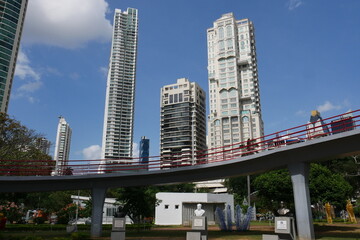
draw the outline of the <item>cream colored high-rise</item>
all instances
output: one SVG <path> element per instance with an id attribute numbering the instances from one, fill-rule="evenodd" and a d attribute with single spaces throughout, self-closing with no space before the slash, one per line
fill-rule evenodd
<path id="1" fill-rule="evenodd" d="M 72 130 L 69 125 L 66 121 L 64 117 L 60 116 L 57 130 L 56 143 L 55 148 L 54 159 L 56 162 L 55 168 L 55 172 L 52 174 L 59 175 L 64 175 L 69 162 L 70 146 L 71 142 Z"/>
<path id="2" fill-rule="evenodd" d="M 213 23 L 213 27 L 207 30 L 208 48 L 208 59 L 209 101 L 210 112 L 208 119 L 208 149 L 226 146 L 250 139 L 255 139 L 260 137 L 264 134 L 260 100 L 259 85 L 255 44 L 254 27 L 252 22 L 248 19 L 236 20 L 231 12 L 223 15 Z"/>

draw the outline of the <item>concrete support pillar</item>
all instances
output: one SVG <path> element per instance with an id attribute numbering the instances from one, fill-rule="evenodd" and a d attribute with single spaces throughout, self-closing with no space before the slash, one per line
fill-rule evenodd
<path id="1" fill-rule="evenodd" d="M 310 166 L 309 163 L 300 162 L 298 163 L 294 163 L 289 165 L 288 167 L 290 171 L 293 188 L 295 205 L 295 209 L 297 229 L 299 240 L 314 240 L 315 238 L 313 223 L 311 208 L 309 189 L 308 183 L 309 173 Z"/>
<path id="2" fill-rule="evenodd" d="M 93 187 L 92 190 L 92 207 L 91 228 L 91 237 L 101 237 L 102 229 L 103 208 L 104 204 L 105 196 L 107 189 L 108 188 L 102 187 Z"/>

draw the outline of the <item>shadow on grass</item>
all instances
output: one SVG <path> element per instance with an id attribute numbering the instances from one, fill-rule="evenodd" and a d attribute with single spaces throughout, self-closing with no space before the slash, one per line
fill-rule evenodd
<path id="1" fill-rule="evenodd" d="M 360 230 L 358 226 L 359 225 L 346 225 L 342 226 L 332 225 L 314 225 L 316 237 L 318 239 L 329 238 L 333 237 L 334 238 L 340 238 L 344 239 L 348 238 L 353 239 L 360 239 Z"/>

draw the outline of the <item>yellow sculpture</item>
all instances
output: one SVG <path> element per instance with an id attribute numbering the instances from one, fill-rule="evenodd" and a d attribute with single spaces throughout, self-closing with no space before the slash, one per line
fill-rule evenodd
<path id="1" fill-rule="evenodd" d="M 328 201 L 325 205 L 327 220 L 328 223 L 331 224 L 333 223 L 332 219 L 331 210 L 331 206 L 329 202 Z"/>
<path id="2" fill-rule="evenodd" d="M 353 205 L 352 205 L 350 200 L 347 200 L 346 209 L 348 213 L 350 222 L 353 223 L 357 223 L 357 221 L 355 217 L 353 209 Z"/>

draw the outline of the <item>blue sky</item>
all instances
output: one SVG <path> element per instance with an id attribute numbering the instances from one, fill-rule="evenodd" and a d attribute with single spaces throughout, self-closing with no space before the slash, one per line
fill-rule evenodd
<path id="1" fill-rule="evenodd" d="M 165 85 L 175 83 L 177 78 L 186 77 L 197 83 L 208 93 L 207 69 L 206 29 L 224 13 L 233 12 L 237 19 L 248 18 L 254 22 L 255 28 L 258 66 L 262 111 L 266 134 L 306 123 L 309 119 L 311 110 L 318 109 L 324 118 L 360 108 L 359 82 L 360 70 L 359 64 L 360 54 L 360 0 L 276 0 L 272 1 L 264 0 L 243 1 L 237 0 L 86 0 L 29 0 L 28 9 L 8 113 L 28 127 L 42 133 L 54 144 L 59 115 L 64 116 L 73 130 L 70 159 L 95 159 L 99 157 L 102 134 L 106 84 L 106 74 L 110 51 L 113 12 L 115 8 L 126 9 L 132 7 L 139 9 L 139 37 L 137 71 L 134 142 L 138 143 L 142 135 L 150 138 L 150 154 L 154 156 L 159 154 L 160 102 L 160 88 Z"/>

